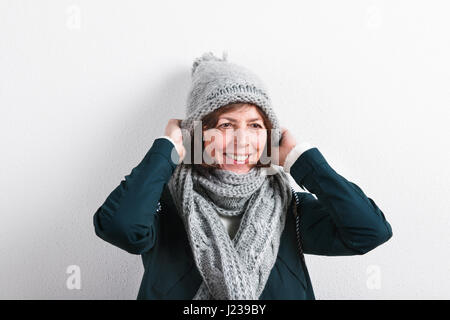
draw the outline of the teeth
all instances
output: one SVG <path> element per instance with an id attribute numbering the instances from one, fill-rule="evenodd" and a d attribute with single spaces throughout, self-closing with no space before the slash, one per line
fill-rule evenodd
<path id="1" fill-rule="evenodd" d="M 241 162 L 246 160 L 249 156 L 250 155 L 243 156 L 239 156 L 227 154 L 229 155 L 226 155 L 233 159 L 237 161 L 241 161 Z"/>

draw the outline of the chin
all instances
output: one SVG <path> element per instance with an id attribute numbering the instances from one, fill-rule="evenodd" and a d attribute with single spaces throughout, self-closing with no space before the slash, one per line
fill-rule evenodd
<path id="1" fill-rule="evenodd" d="M 231 171 L 238 174 L 244 174 L 248 172 L 251 168 L 238 169 L 236 168 L 223 168 L 221 169 Z"/>
<path id="2" fill-rule="evenodd" d="M 226 170 L 232 171 L 238 173 L 245 173 L 247 172 L 255 166 L 255 164 L 223 164 L 219 166 L 221 169 Z"/>

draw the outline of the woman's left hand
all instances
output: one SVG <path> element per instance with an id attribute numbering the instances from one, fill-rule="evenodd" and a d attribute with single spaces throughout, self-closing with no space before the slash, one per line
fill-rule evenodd
<path id="1" fill-rule="evenodd" d="M 288 154 L 297 144 L 297 142 L 295 138 L 286 127 L 281 127 L 281 137 L 278 149 L 278 161 L 273 162 L 280 166 L 284 166 L 285 161 Z M 277 156 L 277 152 L 275 152 L 275 156 Z M 276 163 L 278 162 L 279 164 Z"/>

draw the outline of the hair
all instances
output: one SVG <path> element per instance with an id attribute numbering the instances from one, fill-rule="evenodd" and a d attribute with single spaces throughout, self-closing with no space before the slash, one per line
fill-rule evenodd
<path id="1" fill-rule="evenodd" d="M 205 163 L 203 157 L 205 146 L 203 139 L 204 131 L 215 128 L 219 120 L 219 118 L 222 114 L 233 111 L 237 109 L 244 108 L 251 106 L 255 106 L 258 112 L 262 117 L 265 128 L 267 131 L 267 138 L 264 149 L 265 151 L 267 148 L 267 156 L 270 157 L 271 155 L 271 131 L 273 127 L 271 122 L 263 110 L 258 106 L 254 104 L 248 103 L 238 102 L 234 102 L 223 106 L 206 115 L 201 119 L 202 129 L 202 142 L 201 140 L 202 147 L 202 164 L 196 164 L 208 169 L 220 168 L 220 164 L 216 163 L 211 164 Z M 191 164 L 195 163 L 194 162 L 194 142 L 195 138 L 193 134 L 191 141 Z M 259 158 L 255 166 L 258 167 L 271 167 L 271 161 L 265 164 L 262 164 Z"/>

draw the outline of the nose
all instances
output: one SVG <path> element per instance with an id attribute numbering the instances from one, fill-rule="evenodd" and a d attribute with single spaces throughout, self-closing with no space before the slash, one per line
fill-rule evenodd
<path id="1" fill-rule="evenodd" d="M 249 138 L 245 129 L 239 129 L 235 131 L 234 136 L 234 142 L 238 154 L 239 153 L 243 153 L 247 150 L 244 149 L 248 146 L 249 140 Z"/>

